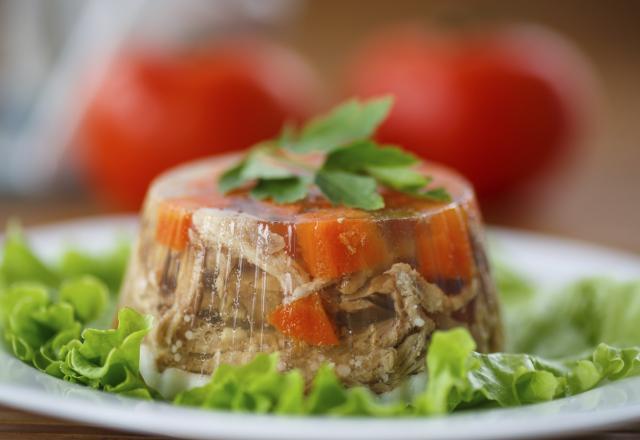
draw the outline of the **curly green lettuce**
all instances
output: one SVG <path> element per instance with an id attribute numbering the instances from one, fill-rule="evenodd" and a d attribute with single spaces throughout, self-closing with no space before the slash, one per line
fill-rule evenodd
<path id="1" fill-rule="evenodd" d="M 574 283 L 553 295 L 534 296 L 530 299 L 505 309 L 509 351 L 532 353 L 553 358 L 577 355 L 602 343 L 619 347 L 640 346 L 640 281 L 620 282 L 605 278 L 589 278 Z"/>
<path id="2" fill-rule="evenodd" d="M 489 405 L 505 407 L 542 402 L 573 395 L 589 390 L 607 381 L 640 375 L 640 348 L 619 349 L 603 343 L 584 356 L 569 360 L 548 360 L 534 355 L 502 353 L 482 354 L 473 351 L 475 345 L 468 332 L 462 329 L 434 334 L 427 358 L 429 377 L 426 389 L 415 398 L 415 409 L 420 414 L 444 414 L 459 408 Z"/>
<path id="3" fill-rule="evenodd" d="M 278 354 L 260 354 L 251 362 L 242 366 L 221 365 L 208 384 L 183 392 L 175 398 L 174 403 L 179 405 L 231 411 L 301 415 L 360 416 L 384 417 L 441 415 L 463 408 L 493 406 L 507 407 L 542 402 L 573 395 L 589 390 L 605 382 L 640 375 L 640 348 L 620 349 L 601 343 L 590 353 L 577 359 L 553 361 L 531 355 L 502 353 L 484 354 L 474 352 L 475 343 L 466 329 L 457 329 L 435 332 L 427 356 L 428 377 L 425 388 L 416 392 L 412 399 L 396 399 L 390 402 L 382 399 L 363 387 L 345 388 L 330 367 L 324 366 L 317 373 L 309 393 L 304 394 L 302 377 L 297 370 L 284 373 L 278 371 Z"/>
<path id="4" fill-rule="evenodd" d="M 102 330 L 83 327 L 103 313 L 107 303 L 107 287 L 99 280 L 88 275 L 76 279 L 65 281 L 56 292 L 42 284 L 23 282 L 16 283 L 0 292 L 0 323 L 4 339 L 13 354 L 19 359 L 46 373 L 71 382 L 78 383 L 107 391 L 150 398 L 151 391 L 144 382 L 139 370 L 140 344 L 144 336 L 151 328 L 150 318 L 142 316 L 133 310 L 125 308 L 118 313 L 118 328 Z"/>
<path id="5" fill-rule="evenodd" d="M 68 381 L 112 392 L 150 398 L 153 392 L 144 382 L 139 370 L 140 345 L 144 336 L 151 328 L 151 320 L 130 309 L 121 309 L 118 314 L 118 325 L 116 329 L 103 329 L 87 328 L 88 324 L 110 320 L 113 300 L 109 286 L 115 287 L 121 280 L 123 268 L 117 274 L 111 267 L 125 267 L 121 262 L 127 253 L 120 248 L 104 256 L 93 257 L 74 251 L 62 257 L 62 270 L 53 269 L 39 259 L 28 246 L 18 227 L 14 225 L 9 228 L 5 241 L 3 260 L 0 267 L 3 283 L 0 289 L 0 324 L 4 341 L 13 354 L 19 359 L 46 373 Z M 83 267 L 83 275 L 76 267 Z"/>
<path id="6" fill-rule="evenodd" d="M 9 222 L 4 240 L 3 259 L 0 268 L 0 276 L 4 285 L 10 285 L 17 282 L 24 281 L 41 283 L 50 287 L 56 287 L 60 282 L 60 276 L 56 271 L 49 267 L 38 258 L 30 248 L 25 240 L 19 225 L 15 222 Z"/>
<path id="7" fill-rule="evenodd" d="M 124 274 L 130 251 L 129 245 L 122 240 L 112 249 L 96 254 L 89 253 L 76 249 L 69 249 L 62 253 L 56 265 L 49 265 L 42 261 L 33 251 L 28 244 L 18 223 L 13 221 L 9 223 L 4 239 L 2 264 L 0 264 L 0 286 L 6 286 L 20 281 L 35 282 L 40 283 L 52 288 L 58 287 L 63 280 L 87 275 L 91 275 L 99 279 L 106 284 L 112 294 L 116 295 L 120 287 Z"/>

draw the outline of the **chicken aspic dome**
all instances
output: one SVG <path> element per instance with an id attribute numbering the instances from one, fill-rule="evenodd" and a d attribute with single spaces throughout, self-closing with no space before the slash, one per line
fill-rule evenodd
<path id="1" fill-rule="evenodd" d="M 468 328 L 481 352 L 500 350 L 502 342 L 499 310 L 484 251 L 480 216 L 472 189 L 461 177 L 437 165 L 416 163 L 414 158 L 395 147 L 379 146 L 367 138 L 385 114 L 370 109 L 386 101 L 379 100 L 366 104 L 346 104 L 327 116 L 311 122 L 297 135 L 278 142 L 291 144 L 288 148 L 261 145 L 242 158 L 235 155 L 209 159 L 180 167 L 158 178 L 149 190 L 142 215 L 141 229 L 129 266 L 120 304 L 154 316 L 154 326 L 145 343 L 159 372 L 171 368 L 209 376 L 221 363 L 244 364 L 261 352 L 279 352 L 282 370 L 298 368 L 309 381 L 321 365 L 329 362 L 345 385 L 364 385 L 377 392 L 388 391 L 424 368 L 426 351 L 433 331 L 461 326 Z M 346 131 L 335 120 L 350 105 L 353 115 Z M 358 122 L 368 127 L 358 133 Z M 324 149 L 313 145 L 337 144 Z"/>

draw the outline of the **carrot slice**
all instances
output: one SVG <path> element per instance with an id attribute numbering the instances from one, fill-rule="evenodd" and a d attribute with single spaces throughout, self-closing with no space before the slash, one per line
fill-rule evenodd
<path id="1" fill-rule="evenodd" d="M 227 204 L 224 199 L 216 195 L 199 195 L 193 196 L 169 199 L 164 200 L 159 204 L 158 211 L 158 215 L 155 232 L 155 238 L 157 242 L 177 251 L 181 251 L 185 249 L 189 241 L 189 228 L 191 227 L 192 215 L 195 210 L 202 207 L 223 207 Z"/>
<path id="2" fill-rule="evenodd" d="M 322 346 L 337 345 L 339 341 L 332 322 L 325 310 L 320 297 L 319 293 L 314 293 L 288 304 L 279 306 L 273 311 L 269 317 L 269 322 L 279 331 L 284 335 L 311 345 Z"/>
<path id="3" fill-rule="evenodd" d="M 473 254 L 471 246 L 464 212 L 459 207 L 449 207 L 441 212 L 432 216 L 426 220 L 418 222 L 416 226 L 417 255 L 419 272 L 428 280 L 432 282 L 444 279 L 459 279 L 468 280 L 473 272 Z"/>
<path id="4" fill-rule="evenodd" d="M 300 215 L 295 228 L 297 245 L 306 266 L 312 276 L 324 278 L 334 278 L 364 269 L 378 266 L 385 262 L 387 254 L 385 242 L 379 227 L 371 217 L 365 213 L 360 211 L 344 209 L 335 209 Z"/>

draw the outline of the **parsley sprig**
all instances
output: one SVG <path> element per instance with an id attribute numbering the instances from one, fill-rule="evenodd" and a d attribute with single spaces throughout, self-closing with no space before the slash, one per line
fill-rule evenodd
<path id="1" fill-rule="evenodd" d="M 327 114 L 312 119 L 298 130 L 287 126 L 278 139 L 263 142 L 251 148 L 245 157 L 221 176 L 219 180 L 219 189 L 224 193 L 253 184 L 250 195 L 258 200 L 269 199 L 281 204 L 292 203 L 305 198 L 314 183 L 332 203 L 367 210 L 376 210 L 384 207 L 384 200 L 378 191 L 380 185 L 417 197 L 442 202 L 450 201 L 451 197 L 444 187 L 428 188 L 433 179 L 414 169 L 420 162 L 418 158 L 396 146 L 379 144 L 371 138 L 378 127 L 387 116 L 392 105 L 391 97 L 382 97 L 366 101 L 350 100 L 338 106 Z M 319 161 L 309 159 L 318 156 L 322 159 L 321 165 L 313 165 Z"/>

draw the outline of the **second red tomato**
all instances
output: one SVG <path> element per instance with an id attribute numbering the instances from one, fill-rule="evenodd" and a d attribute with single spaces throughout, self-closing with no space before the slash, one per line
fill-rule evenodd
<path id="1" fill-rule="evenodd" d="M 590 93 L 591 77 L 579 54 L 560 37 L 537 28 L 523 27 L 461 38 L 428 33 L 414 28 L 398 28 L 382 33 L 365 44 L 352 65 L 347 78 L 347 95 L 372 96 L 388 93 L 395 95 L 396 100 L 391 115 L 378 132 L 380 140 L 399 144 L 414 151 L 426 159 L 444 163 L 457 169 L 472 181 L 480 195 L 489 196 L 504 192 L 537 174 L 574 141 L 582 123 L 584 106 Z"/>

